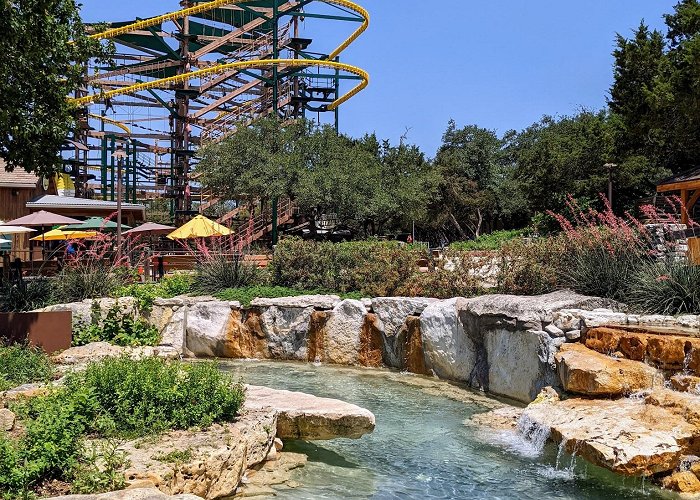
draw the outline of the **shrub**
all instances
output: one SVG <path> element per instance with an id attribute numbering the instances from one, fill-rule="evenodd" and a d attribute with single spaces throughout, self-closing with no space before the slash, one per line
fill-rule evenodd
<path id="1" fill-rule="evenodd" d="M 630 277 L 626 300 L 629 305 L 641 312 L 657 314 L 700 314 L 700 266 L 691 263 L 685 259 L 675 259 L 669 258 L 656 261 L 648 261 L 637 267 Z"/>
<path id="2" fill-rule="evenodd" d="M 366 296 L 393 296 L 418 270 L 416 264 L 417 260 L 425 255 L 424 250 L 406 247 L 397 242 L 368 241 L 339 243 L 304 241 L 297 238 L 285 238 L 277 245 L 272 263 L 272 280 L 275 285 L 306 290 L 322 290 L 345 293 L 355 291 L 360 292 Z"/>
<path id="3" fill-rule="evenodd" d="M 114 292 L 123 282 L 122 276 L 109 264 L 102 262 L 80 262 L 76 260 L 73 264 L 65 266 L 54 281 L 55 291 L 55 300 L 60 303 L 76 302 L 88 299 L 112 296 Z"/>
<path id="4" fill-rule="evenodd" d="M 399 288 L 398 294 L 405 296 L 419 296 L 440 298 L 465 297 L 473 296 L 483 292 L 483 280 L 490 271 L 492 266 L 491 259 L 473 255 L 469 252 L 448 249 L 443 255 L 442 260 L 430 266 L 428 272 L 417 273 Z"/>
<path id="5" fill-rule="evenodd" d="M 28 347 L 17 345 L 0 347 L 0 390 L 6 390 L 23 384 L 37 382 L 45 382 L 52 379 L 55 372 L 53 364 L 48 357 L 41 349 L 34 347 Z"/>
<path id="6" fill-rule="evenodd" d="M 156 346 L 160 339 L 158 329 L 142 319 L 123 314 L 118 305 L 111 307 L 104 318 L 101 317 L 101 312 L 96 302 L 93 306 L 91 322 L 87 324 L 78 323 L 74 326 L 73 333 L 72 346 L 79 346 L 94 342 L 104 341 L 121 346 Z"/>
<path id="7" fill-rule="evenodd" d="M 470 251 L 498 250 L 508 241 L 521 237 L 525 234 L 525 230 L 499 230 L 479 237 L 474 240 L 457 242 L 451 243 L 449 248 L 453 250 Z"/>
<path id="8" fill-rule="evenodd" d="M 560 239 L 555 238 L 547 238 L 532 240 L 513 240 L 505 243 L 499 252 L 499 268 L 497 278 L 498 290 L 503 293 L 522 295 L 535 295 L 551 292 L 559 286 L 559 269 L 558 265 L 563 257 L 565 250 Z"/>
<path id="9" fill-rule="evenodd" d="M 192 276 L 184 274 L 175 274 L 175 275 L 164 277 L 159 283 L 144 283 L 146 284 L 135 283 L 117 288 L 112 296 L 117 297 L 125 297 L 130 296 L 136 298 L 138 309 L 143 312 L 149 312 L 152 308 L 155 298 L 170 298 L 188 293 L 191 289 L 192 285 Z"/>
<path id="10" fill-rule="evenodd" d="M 141 436 L 170 429 L 187 429 L 194 426 L 207 427 L 216 422 L 229 421 L 235 417 L 244 400 L 242 385 L 233 383 L 230 377 L 219 370 L 216 363 L 210 362 L 191 364 L 171 363 L 155 358 L 149 358 L 137 361 L 126 358 L 117 358 L 90 365 L 84 372 L 71 375 L 66 383 L 68 391 L 74 391 L 81 387 L 88 388 L 95 400 L 102 418 L 110 424 L 104 428 L 111 428 L 114 435 Z"/>
<path id="11" fill-rule="evenodd" d="M 0 312 L 24 312 L 46 307 L 52 303 L 53 291 L 52 283 L 44 277 L 18 283 L 14 283 L 4 280 L 0 286 Z"/>
<path id="12" fill-rule="evenodd" d="M 196 292 L 214 294 L 229 288 L 234 288 L 252 285 L 256 283 L 259 276 L 257 267 L 252 264 L 245 263 L 241 255 L 210 254 L 204 257 L 196 266 L 193 288 Z"/>
<path id="13" fill-rule="evenodd" d="M 185 429 L 195 426 L 205 427 L 215 422 L 232 421 L 243 403 L 244 393 L 241 384 L 234 384 L 230 376 L 219 371 L 215 363 L 187 365 L 155 359 L 135 360 L 121 358 L 108 360 L 89 365 L 84 372 L 75 372 L 68 376 L 65 386 L 29 400 L 13 408 L 22 420 L 25 431 L 19 438 L 11 439 L 0 433 L 0 490 L 4 498 L 26 498 L 44 482 L 54 479 L 73 482 L 73 492 L 96 492 L 123 487 L 123 476 L 118 473 L 125 465 L 124 456 L 117 452 L 111 437 L 139 437 L 170 429 Z M 86 436 L 108 439 L 100 445 L 87 445 Z"/>

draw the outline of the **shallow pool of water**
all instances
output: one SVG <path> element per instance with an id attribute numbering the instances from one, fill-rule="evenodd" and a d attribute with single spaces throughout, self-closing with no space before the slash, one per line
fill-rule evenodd
<path id="1" fill-rule="evenodd" d="M 454 386 L 409 375 L 363 369 L 342 368 L 305 364 L 244 361 L 222 363 L 222 368 L 233 373 L 247 383 L 341 399 L 370 409 L 376 416 L 375 432 L 358 440 L 342 439 L 318 442 L 285 442 L 285 450 L 304 453 L 310 458 L 306 466 L 296 471 L 294 479 L 304 485 L 300 488 L 279 490 L 278 499 L 481 499 L 619 499 L 662 498 L 661 491 L 638 480 L 624 479 L 569 456 L 562 456 L 554 446 L 547 446 L 541 453 L 515 435 L 501 432 L 484 432 L 463 423 L 472 414 L 486 411 L 495 402 L 470 391 L 455 390 Z"/>

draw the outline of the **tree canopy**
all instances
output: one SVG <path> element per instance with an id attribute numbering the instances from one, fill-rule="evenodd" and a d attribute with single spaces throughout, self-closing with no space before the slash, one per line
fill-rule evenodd
<path id="1" fill-rule="evenodd" d="M 3 104 L 0 108 L 0 157 L 5 163 L 8 170 L 19 168 L 42 175 L 50 175 L 61 167 L 60 148 L 75 120 L 75 111 L 65 98 L 82 83 L 84 64 L 90 56 L 107 56 L 109 52 L 98 43 L 88 38 L 80 17 L 79 6 L 74 0 L 3 0 L 3 9 L 0 18 L 0 55 L 0 93 L 3 97 Z"/>

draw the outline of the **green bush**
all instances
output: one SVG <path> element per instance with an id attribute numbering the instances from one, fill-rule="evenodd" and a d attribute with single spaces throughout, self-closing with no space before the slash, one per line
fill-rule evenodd
<path id="1" fill-rule="evenodd" d="M 543 238 L 535 240 L 526 240 L 516 239 L 505 243 L 499 252 L 499 267 L 497 279 L 498 283 L 498 290 L 502 293 L 521 295 L 534 295 L 552 292 L 560 286 L 559 275 L 559 265 L 565 253 L 565 249 L 561 241 L 555 238 Z"/>
<path id="2" fill-rule="evenodd" d="M 171 429 L 185 429 L 195 426 L 206 427 L 215 422 L 232 421 L 236 417 L 245 397 L 241 384 L 234 384 L 230 376 L 218 370 L 216 363 L 200 363 L 189 365 L 156 359 L 134 360 L 120 357 L 89 365 L 85 371 L 70 374 L 64 386 L 13 407 L 22 421 L 25 431 L 19 438 L 10 438 L 0 433 L 0 491 L 3 498 L 27 498 L 45 482 L 54 479 L 71 482 L 74 492 L 96 492 L 123 487 L 123 477 L 118 474 L 125 465 L 124 458 L 109 439 L 115 437 L 140 437 Z M 86 445 L 86 436 L 108 439 L 100 446 Z"/>
<path id="3" fill-rule="evenodd" d="M 149 312 L 152 308 L 155 298 L 170 298 L 188 293 L 190 292 L 192 285 L 192 276 L 184 274 L 175 274 L 175 275 L 164 277 L 159 283 L 135 283 L 119 287 L 114 292 L 113 297 L 125 297 L 130 296 L 136 299 L 139 310 L 143 312 Z"/>
<path id="4" fill-rule="evenodd" d="M 124 315 L 117 304 L 111 307 L 103 319 L 98 303 L 93 303 L 91 322 L 87 324 L 81 323 L 74 324 L 72 346 L 79 346 L 94 342 L 104 341 L 121 346 L 156 346 L 160 339 L 158 329 L 142 319 L 135 319 L 129 315 Z"/>
<path id="5" fill-rule="evenodd" d="M 337 243 L 305 241 L 297 238 L 286 238 L 277 245 L 271 265 L 272 269 L 272 280 L 274 285 L 305 290 L 321 290 L 344 293 L 351 292 L 360 292 L 366 296 L 392 296 L 418 271 L 416 263 L 419 258 L 426 256 L 425 250 L 406 247 L 397 242 L 369 241 Z"/>
<path id="6" fill-rule="evenodd" d="M 110 265 L 102 261 L 87 261 L 83 263 L 77 261 L 64 268 L 53 282 L 54 288 L 54 297 L 57 303 L 66 303 L 80 301 L 93 298 L 110 297 L 124 282 L 124 277 Z"/>
<path id="7" fill-rule="evenodd" d="M 492 263 L 491 259 L 472 255 L 469 251 L 460 251 L 449 249 L 444 252 L 441 260 L 430 265 L 428 271 L 415 274 L 398 290 L 398 294 L 404 296 L 420 296 L 444 299 L 456 297 L 468 297 L 484 293 L 481 272 L 483 267 L 489 267 Z"/>
<path id="8" fill-rule="evenodd" d="M 55 372 L 53 364 L 48 357 L 41 349 L 34 347 L 28 347 L 17 345 L 0 346 L 0 390 L 4 390 L 24 384 L 36 382 L 45 382 L 52 379 Z"/>
<path id="9" fill-rule="evenodd" d="M 137 361 L 126 358 L 117 358 L 90 365 L 84 372 L 70 375 L 66 383 L 68 392 L 73 392 L 83 387 L 88 388 L 94 398 L 102 420 L 102 432 L 111 435 L 142 436 L 170 429 L 187 429 L 194 426 L 205 428 L 216 422 L 231 421 L 237 414 L 244 400 L 244 393 L 241 384 L 234 384 L 230 377 L 219 370 L 215 362 L 206 362 L 191 364 L 171 363 L 155 358 L 149 358 Z"/>
<path id="10" fill-rule="evenodd" d="M 5 280 L 0 285 L 0 312 L 25 312 L 45 307 L 51 304 L 53 299 L 53 285 L 48 279 L 42 278 L 39 278 L 15 283 Z"/>
<path id="11" fill-rule="evenodd" d="M 260 276 L 256 265 L 245 263 L 241 255 L 229 256 L 223 254 L 213 253 L 206 257 L 196 265 L 194 280 L 192 287 L 194 291 L 207 294 L 215 294 L 229 288 L 235 288 L 253 285 L 258 283 Z"/>
<path id="12" fill-rule="evenodd" d="M 449 248 L 453 250 L 468 251 L 475 251 L 498 250 L 507 242 L 514 239 L 522 237 L 525 233 L 525 230 L 499 230 L 479 237 L 474 240 L 455 242 L 450 244 Z"/>
<path id="13" fill-rule="evenodd" d="M 700 314 L 700 266 L 691 263 L 685 259 L 676 260 L 670 258 L 657 261 L 648 261 L 643 263 L 636 268 L 629 278 L 629 284 L 625 299 L 628 304 L 640 312 L 666 315 L 673 314 Z"/>

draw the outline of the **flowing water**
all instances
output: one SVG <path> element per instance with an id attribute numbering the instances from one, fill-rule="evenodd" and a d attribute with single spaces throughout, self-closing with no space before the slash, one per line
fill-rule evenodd
<path id="1" fill-rule="evenodd" d="M 222 363 L 222 369 L 232 372 L 246 383 L 302 392 L 344 400 L 372 410 L 376 417 L 375 432 L 358 440 L 341 439 L 318 442 L 285 442 L 285 451 L 303 452 L 310 459 L 305 467 L 296 471 L 293 479 L 304 485 L 295 489 L 279 489 L 278 498 L 287 499 L 559 499 L 619 499 L 662 498 L 662 491 L 635 479 L 624 479 L 565 454 L 562 449 L 550 444 L 542 448 L 545 436 L 535 430 L 529 441 L 515 432 L 481 430 L 464 424 L 465 419 L 476 413 L 487 411 L 495 402 L 468 390 L 457 389 L 452 385 L 409 375 L 365 369 L 342 368 L 304 364 L 243 361 Z"/>

